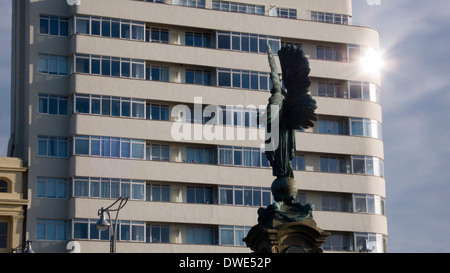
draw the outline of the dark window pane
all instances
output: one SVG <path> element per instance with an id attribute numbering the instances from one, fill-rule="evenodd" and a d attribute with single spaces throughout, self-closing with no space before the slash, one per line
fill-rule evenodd
<path id="1" fill-rule="evenodd" d="M 187 32 L 185 34 L 185 45 L 189 46 L 193 46 L 194 44 L 194 42 L 193 33 Z"/>
<path id="2" fill-rule="evenodd" d="M 60 21 L 60 36 L 68 36 L 68 22 L 66 21 Z"/>
<path id="3" fill-rule="evenodd" d="M 194 71 L 192 70 L 186 70 L 185 76 L 186 78 L 186 83 L 189 84 L 194 84 Z"/>
<path id="4" fill-rule="evenodd" d="M 218 37 L 218 49 L 230 49 L 230 35 L 228 34 L 219 34 Z"/>
<path id="5" fill-rule="evenodd" d="M 102 75 L 106 76 L 110 76 L 111 74 L 111 62 L 108 58 L 107 60 L 102 60 Z"/>
<path id="6" fill-rule="evenodd" d="M 100 21 L 96 20 L 92 20 L 91 23 L 91 35 L 100 35 L 100 30 L 101 28 Z"/>
<path id="7" fill-rule="evenodd" d="M 111 76 L 118 77 L 120 77 L 120 61 L 118 60 L 112 60 L 111 63 Z"/>
<path id="8" fill-rule="evenodd" d="M 126 39 L 130 39 L 131 36 L 130 25 L 131 24 L 127 23 L 122 22 L 121 25 L 121 38 Z"/>
<path id="9" fill-rule="evenodd" d="M 111 35 L 111 22 L 108 20 L 103 20 L 102 23 L 102 36 L 105 37 L 110 37 Z"/>
<path id="10" fill-rule="evenodd" d="M 218 73 L 219 78 L 218 83 L 219 81 L 219 86 L 231 86 L 231 73 L 229 72 L 222 71 Z"/>
<path id="11" fill-rule="evenodd" d="M 91 74 L 95 74 L 99 75 L 100 73 L 100 60 L 98 59 L 92 59 L 91 62 Z"/>
<path id="12" fill-rule="evenodd" d="M 59 23 L 58 18 L 54 18 L 54 17 L 50 19 L 50 35 L 59 35 Z"/>
<path id="13" fill-rule="evenodd" d="M 116 38 L 120 38 L 120 22 L 114 21 L 116 22 L 111 22 L 111 37 Z"/>
<path id="14" fill-rule="evenodd" d="M 121 70 L 122 68 L 121 75 L 123 77 L 130 77 L 131 75 L 130 67 L 130 63 L 128 62 L 122 62 L 121 65 Z"/>
<path id="15" fill-rule="evenodd" d="M 49 19 L 47 18 L 41 18 L 40 21 L 40 33 L 43 34 L 49 34 Z"/>
<path id="16" fill-rule="evenodd" d="M 78 97 L 77 99 L 76 97 L 76 112 L 79 113 L 85 113 L 89 114 L 90 113 L 90 109 L 89 104 L 90 106 L 89 98 L 82 98 Z"/>

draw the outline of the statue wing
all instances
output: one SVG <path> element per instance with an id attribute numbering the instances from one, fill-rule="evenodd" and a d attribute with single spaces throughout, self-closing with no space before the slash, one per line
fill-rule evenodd
<path id="1" fill-rule="evenodd" d="M 309 62 L 302 49 L 295 46 L 289 46 L 282 47 L 278 53 L 280 60 L 284 85 L 287 90 L 287 95 L 283 107 L 283 118 L 289 129 L 297 130 L 302 128 L 306 129 L 315 125 L 311 121 L 317 121 L 317 116 L 315 113 L 317 106 L 316 102 L 309 93 L 308 89 L 312 83 L 309 76 L 310 72 Z"/>

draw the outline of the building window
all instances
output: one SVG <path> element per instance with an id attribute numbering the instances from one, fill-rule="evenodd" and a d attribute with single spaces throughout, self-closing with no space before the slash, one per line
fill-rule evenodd
<path id="1" fill-rule="evenodd" d="M 295 200 L 295 202 L 303 204 L 307 204 L 306 197 L 306 193 L 302 192 L 299 192 L 296 197 Z"/>
<path id="2" fill-rule="evenodd" d="M 365 48 L 358 45 L 349 45 L 347 46 L 348 54 L 348 61 L 353 63 L 357 63 L 360 62 L 361 58 L 362 55 Z"/>
<path id="3" fill-rule="evenodd" d="M 345 173 L 347 172 L 346 161 L 345 159 L 336 157 L 321 157 L 320 160 L 320 171 L 322 172 L 335 173 Z"/>
<path id="4" fill-rule="evenodd" d="M 163 105 L 146 103 L 146 119 L 149 120 L 155 120 L 168 121 L 170 120 L 169 111 L 169 106 L 167 105 Z"/>
<path id="5" fill-rule="evenodd" d="M 318 94 L 319 96 L 328 97 L 340 98 L 344 98 L 344 95 L 342 90 L 342 86 L 338 84 L 332 83 L 319 82 L 318 85 Z"/>
<path id="6" fill-rule="evenodd" d="M 208 48 L 212 48 L 212 35 L 209 33 L 186 32 L 185 32 L 185 45 L 188 46 L 201 47 Z"/>
<path id="7" fill-rule="evenodd" d="M 383 236 L 379 234 L 367 233 L 355 233 L 354 236 L 355 249 L 356 251 L 367 250 L 371 251 L 373 253 L 383 253 L 385 249 L 381 249 L 377 246 L 381 245 L 385 248 L 383 241 Z"/>
<path id="8" fill-rule="evenodd" d="M 382 139 L 382 126 L 380 122 L 373 120 L 369 119 L 357 118 L 350 118 L 350 129 L 351 135 L 356 136 L 361 136 Z"/>
<path id="9" fill-rule="evenodd" d="M 311 14 L 311 20 L 317 22 L 322 22 L 338 24 L 343 24 L 348 25 L 350 17 L 347 15 L 329 13 L 312 11 Z"/>
<path id="10" fill-rule="evenodd" d="M 69 22 L 67 18 L 59 17 L 54 16 L 40 15 L 40 34 L 44 34 L 56 36 L 60 36 L 67 37 L 69 33 Z"/>
<path id="11" fill-rule="evenodd" d="M 190 163 L 203 164 L 217 164 L 217 154 L 216 149 L 212 148 L 197 148 L 187 147 L 186 150 L 186 162 Z"/>
<path id="12" fill-rule="evenodd" d="M 169 43 L 169 30 L 165 29 L 155 28 L 146 28 L 146 41 L 149 42 Z"/>
<path id="13" fill-rule="evenodd" d="M 100 137 L 79 136 L 74 136 L 74 155 L 82 155 L 115 158 L 138 159 L 145 159 L 145 140 L 126 139 L 122 138 Z"/>
<path id="14" fill-rule="evenodd" d="M 156 81 L 169 82 L 169 68 L 165 67 L 155 66 L 146 66 L 145 71 L 146 74 L 145 79 L 148 80 Z"/>
<path id="15" fill-rule="evenodd" d="M 129 221 L 124 221 L 120 220 L 118 230 L 120 234 L 119 233 L 118 237 L 122 241 L 128 241 L 145 242 L 145 223 L 143 222 Z"/>
<path id="16" fill-rule="evenodd" d="M 201 8 L 205 8 L 205 0 L 175 0 L 174 2 L 173 0 L 173 5 L 182 6 L 192 7 Z M 152 0 L 151 2 L 153 2 Z M 155 1 L 156 3 L 156 0 Z"/>
<path id="17" fill-rule="evenodd" d="M 55 220 L 37 219 L 36 224 L 36 240 L 43 241 L 66 241 L 67 237 L 67 222 L 60 220 Z"/>
<path id="18" fill-rule="evenodd" d="M 351 245 L 352 239 L 349 235 L 341 234 L 330 234 L 332 235 L 327 238 L 327 240 L 323 245 L 323 249 L 329 251 L 350 251 L 354 248 Z"/>
<path id="19" fill-rule="evenodd" d="M 104 178 L 95 178 L 79 177 L 75 177 L 72 181 L 72 197 L 88 197 L 92 198 L 115 199 L 119 198 L 119 196 L 133 200 L 145 200 L 146 196 L 146 186 L 145 181 L 139 180 L 116 179 Z"/>
<path id="20" fill-rule="evenodd" d="M 249 107 L 250 108 L 234 107 L 223 107 L 223 108 L 219 106 L 217 110 L 218 114 L 216 122 L 222 125 L 227 125 L 248 127 L 255 128 L 262 128 L 263 124 L 262 125 L 258 117 L 263 116 L 263 110 L 253 108 Z"/>
<path id="21" fill-rule="evenodd" d="M 117 38 L 133 40 L 144 41 L 145 39 L 145 23 L 125 20 L 121 20 L 109 18 L 84 16 L 76 15 L 74 19 L 75 33 L 78 34 L 82 34 L 106 37 L 111 38 Z"/>
<path id="22" fill-rule="evenodd" d="M 260 206 L 267 207 L 272 203 L 273 199 L 270 188 L 249 187 L 227 186 L 219 186 L 219 203 L 225 205 L 236 205 L 245 206 L 262 207 Z"/>
<path id="23" fill-rule="evenodd" d="M 281 42 L 280 38 L 273 37 L 254 34 L 241 33 L 229 32 L 217 31 L 216 36 L 217 45 L 216 48 L 219 49 L 223 49 L 240 51 L 258 53 L 267 53 L 266 47 L 266 43 L 269 43 L 273 52 L 276 54 L 280 48 Z"/>
<path id="24" fill-rule="evenodd" d="M 61 158 L 67 158 L 68 156 L 68 142 L 67 138 L 56 137 L 40 136 L 38 138 L 38 156 L 43 156 Z"/>
<path id="25" fill-rule="evenodd" d="M 353 211 L 357 213 L 367 213 L 372 214 L 385 215 L 385 199 L 378 196 L 373 195 L 359 194 L 353 194 Z"/>
<path id="26" fill-rule="evenodd" d="M 297 19 L 297 11 L 296 9 L 282 8 L 277 8 L 277 17 L 293 19 Z"/>
<path id="27" fill-rule="evenodd" d="M 380 159 L 375 157 L 363 156 L 353 156 L 351 157 L 352 165 L 352 173 L 355 174 L 373 175 L 375 176 L 384 177 L 384 161 Z"/>
<path id="28" fill-rule="evenodd" d="M 220 146 L 218 150 L 218 155 L 219 165 L 228 165 L 248 167 L 268 167 L 269 164 L 265 155 L 259 148 L 234 147 L 233 147 Z"/>
<path id="29" fill-rule="evenodd" d="M 140 79 L 145 79 L 145 61 L 141 60 L 122 58 L 118 58 L 102 56 L 95 56 L 79 54 L 74 55 L 75 62 L 74 69 L 76 73 L 80 73 L 87 74 L 108 76 L 117 77 Z"/>
<path id="30" fill-rule="evenodd" d="M 134 99 L 122 97 L 116 97 L 93 95 L 82 95 L 78 94 L 74 96 L 74 105 L 75 113 L 79 113 L 99 115 L 109 116 L 126 117 L 130 117 L 144 119 L 145 117 L 145 100 L 138 99 Z"/>
<path id="31" fill-rule="evenodd" d="M 250 4 L 238 3 L 223 1 L 212 1 L 212 8 L 213 10 L 217 10 L 233 12 L 244 13 L 249 14 L 264 15 L 265 13 L 265 7 L 262 5 L 254 5 Z"/>
<path id="32" fill-rule="evenodd" d="M 66 179 L 53 178 L 43 177 L 38 177 L 37 180 L 37 189 L 36 193 L 38 198 L 59 199 L 66 199 L 67 197 L 68 188 L 67 181 Z"/>
<path id="33" fill-rule="evenodd" d="M 9 185 L 8 181 L 4 180 L 5 179 L 0 179 L 0 193 L 8 193 L 9 191 Z"/>
<path id="34" fill-rule="evenodd" d="M 303 156 L 294 156 L 291 162 L 292 168 L 295 171 L 304 171 L 306 170 L 305 157 Z M 264 154 L 263 156 L 265 157 Z"/>
<path id="35" fill-rule="evenodd" d="M 38 110 L 40 114 L 58 115 L 62 115 L 64 116 L 68 114 L 68 98 L 63 96 L 51 95 L 39 94 L 39 108 Z"/>
<path id="36" fill-rule="evenodd" d="M 187 203 L 202 204 L 214 204 L 214 200 L 213 189 L 210 187 L 187 187 L 187 196 L 186 201 Z"/>
<path id="37" fill-rule="evenodd" d="M 96 225 L 98 220 L 86 219 L 74 219 L 72 222 L 72 239 L 101 240 L 110 240 L 110 229 L 103 231 L 99 231 Z M 125 221 L 119 221 L 118 224 L 117 236 L 118 240 L 123 241 L 128 241 L 145 242 L 145 222 Z M 114 222 L 110 224 L 114 224 Z"/>
<path id="38" fill-rule="evenodd" d="M 142 0 L 146 2 L 161 3 L 165 3 L 165 0 Z"/>
<path id="39" fill-rule="evenodd" d="M 147 223 L 145 227 L 146 231 L 146 242 L 151 243 L 169 243 L 170 241 L 170 227 L 167 225 L 163 225 L 151 224 Z"/>
<path id="40" fill-rule="evenodd" d="M 155 144 L 151 144 L 147 143 L 146 146 L 146 160 L 157 161 L 169 161 L 170 159 L 170 146 L 166 145 Z"/>
<path id="41" fill-rule="evenodd" d="M 337 118 L 333 119 L 330 118 L 326 119 L 322 118 L 319 118 L 319 133 L 321 134 L 325 134 L 344 135 L 345 133 L 345 121 L 341 119 Z"/>
<path id="42" fill-rule="evenodd" d="M 43 54 L 39 54 L 39 65 L 38 72 L 43 74 L 56 75 L 68 75 L 68 58 L 64 56 L 59 56 Z"/>
<path id="43" fill-rule="evenodd" d="M 219 244 L 222 245 L 243 246 L 245 246 L 245 242 L 243 242 L 243 240 L 247 235 L 250 229 L 250 227 L 235 226 L 220 226 L 219 229 Z"/>
<path id="44" fill-rule="evenodd" d="M 198 70 L 190 69 L 186 69 L 185 74 L 185 82 L 188 84 L 205 85 L 209 86 L 212 85 L 212 72 L 210 71 Z"/>
<path id="45" fill-rule="evenodd" d="M 349 211 L 348 205 L 349 201 L 343 197 L 335 195 L 322 195 L 322 210 L 325 211 L 332 211 L 345 212 Z"/>
<path id="46" fill-rule="evenodd" d="M 381 101 L 381 93 L 380 89 L 377 85 L 366 82 L 349 82 L 348 89 L 349 89 L 349 93 L 348 97 L 352 99 L 356 99 L 361 100 L 370 101 L 378 103 L 382 102 Z"/>
<path id="47" fill-rule="evenodd" d="M 220 87 L 229 87 L 246 89 L 267 91 L 271 90 L 272 86 L 270 79 L 269 73 L 262 72 L 224 69 L 219 68 L 217 71 L 217 85 Z"/>
<path id="48" fill-rule="evenodd" d="M 186 243 L 190 244 L 205 245 L 215 245 L 216 232 L 216 228 L 212 227 L 190 226 L 186 228 Z"/>
<path id="49" fill-rule="evenodd" d="M 146 197 L 145 201 L 160 202 L 170 202 L 170 186 L 166 185 L 154 184 L 146 184 L 146 193 L 145 191 Z"/>
<path id="50" fill-rule="evenodd" d="M 4 249 L 8 248 L 8 223 L 4 222 L 0 222 L 0 249 Z"/>
<path id="51" fill-rule="evenodd" d="M 322 60 L 341 61 L 345 60 L 344 59 L 343 51 L 339 48 L 326 46 L 317 46 L 317 56 L 316 54 L 317 59 Z"/>

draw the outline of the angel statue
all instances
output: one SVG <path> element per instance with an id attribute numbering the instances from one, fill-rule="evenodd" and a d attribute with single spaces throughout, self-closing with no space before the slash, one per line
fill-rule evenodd
<path id="1" fill-rule="evenodd" d="M 267 208 L 267 210 L 262 209 L 260 217 L 264 217 L 275 212 L 279 212 L 285 210 L 296 211 L 298 216 L 288 220 L 294 221 L 310 216 L 312 209 L 311 205 L 294 204 L 293 201 L 297 195 L 297 188 L 292 167 L 291 162 L 295 156 L 296 146 L 296 139 L 295 134 L 296 130 L 305 129 L 315 126 L 312 122 L 317 120 L 317 115 L 314 113 L 317 108 L 316 102 L 311 96 L 308 89 L 311 85 L 311 81 L 309 75 L 310 71 L 309 62 L 302 49 L 295 46 L 290 45 L 282 47 L 278 54 L 282 70 L 282 82 L 279 75 L 274 56 L 269 45 L 267 44 L 267 49 L 271 71 L 270 75 L 272 83 L 271 95 L 266 112 L 266 142 L 265 153 L 273 171 L 273 175 L 277 177 L 272 186 L 272 193 L 276 202 Z"/>

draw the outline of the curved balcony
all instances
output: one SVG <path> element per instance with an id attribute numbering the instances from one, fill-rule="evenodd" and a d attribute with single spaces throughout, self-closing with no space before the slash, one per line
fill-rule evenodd
<path id="1" fill-rule="evenodd" d="M 167 82 L 151 81 L 80 74 L 72 74 L 70 77 L 70 93 L 74 93 L 89 94 L 137 98 L 168 103 L 183 104 L 189 105 L 194 103 L 194 97 L 201 97 L 203 106 L 212 105 L 217 105 L 222 106 L 239 104 L 245 106 L 253 105 L 257 107 L 266 107 L 271 93 L 264 91 L 246 90 L 242 89 L 188 84 Z M 371 102 L 348 99 L 320 97 L 315 97 L 318 105 L 317 114 L 322 115 L 329 115 L 351 117 L 366 118 L 381 121 L 382 117 L 381 105 Z"/>
<path id="2" fill-rule="evenodd" d="M 244 52 L 195 47 L 158 43 L 137 42 L 130 40 L 113 39 L 86 35 L 71 35 L 71 53 L 98 55 L 118 57 L 136 59 L 184 65 L 196 65 L 214 68 L 224 68 L 266 72 L 270 72 L 266 54 L 256 54 Z M 329 78 L 333 79 L 370 82 L 380 86 L 380 77 L 378 73 L 363 72 L 359 63 L 349 63 L 333 61 L 310 59 L 311 73 L 311 77 Z"/>
<path id="3" fill-rule="evenodd" d="M 216 126 L 216 130 L 223 129 L 222 138 L 207 139 L 203 133 L 199 138 L 195 138 L 196 125 L 202 133 L 206 128 L 200 124 L 180 123 L 165 121 L 148 120 L 129 118 L 119 118 L 81 114 L 71 115 L 70 122 L 70 135 L 80 135 L 107 136 L 123 138 L 129 138 L 164 142 L 168 144 L 172 143 L 199 144 L 222 146 L 239 146 L 255 148 L 261 148 L 264 142 L 264 131 L 259 129 L 240 127 L 232 127 Z M 372 156 L 384 159 L 383 146 L 383 142 L 377 139 L 365 137 L 338 135 L 331 135 L 307 133 L 297 133 L 297 151 L 305 152 L 334 154 Z M 187 126 L 191 128 L 190 138 L 178 140 L 173 137 L 172 132 L 174 125 Z M 232 129 L 234 139 L 227 139 L 227 131 Z M 241 141 L 237 137 L 238 131 L 242 131 L 244 137 Z M 116 129 L 121 127 L 121 131 Z"/>
<path id="4" fill-rule="evenodd" d="M 121 219 L 132 221 L 149 221 L 159 223 L 194 224 L 199 225 L 203 224 L 207 225 L 226 226 L 253 226 L 257 224 L 257 212 L 258 208 L 254 208 L 214 205 L 206 205 L 179 203 L 168 203 L 129 201 L 127 205 L 121 212 Z M 366 232 L 370 233 L 387 234 L 387 221 L 385 216 L 351 213 L 328 212 L 320 211 L 314 211 L 313 216 L 319 226 L 325 230 L 332 231 Z M 73 198 L 69 200 L 69 208 L 68 219 L 98 219 L 97 213 L 99 208 L 107 206 L 111 201 L 107 200 Z M 235 217 L 238 213 L 241 217 Z"/>
<path id="5" fill-rule="evenodd" d="M 160 181 L 201 184 L 214 185 L 232 185 L 254 187 L 269 187 L 272 183 L 274 179 L 270 168 L 254 168 L 230 166 L 184 163 L 135 160 L 115 159 L 81 156 L 72 156 L 69 160 L 69 177 L 113 177 L 127 179 L 135 179 L 153 181 Z M 341 192 L 346 193 L 351 192 L 363 194 L 372 194 L 382 196 L 386 196 L 385 189 L 385 182 L 384 178 L 366 175 L 327 173 L 307 171 L 296 171 L 295 176 L 299 189 L 310 191 Z"/>
<path id="6" fill-rule="evenodd" d="M 180 6 L 148 4 L 142 1 L 104 0 L 99 0 L 89 5 L 81 5 L 72 7 L 72 14 L 85 14 L 125 19 L 130 19 L 147 22 L 146 21 L 152 20 L 161 24 L 174 25 L 198 28 L 208 28 L 214 30 L 233 31 L 251 33 L 259 33 L 265 35 L 287 37 L 302 39 L 325 41 L 350 44 L 356 44 L 378 48 L 379 46 L 379 34 L 376 30 L 369 28 L 350 25 L 342 25 L 318 23 L 306 20 L 281 20 L 277 17 L 263 16 L 228 12 L 206 9 L 188 8 Z M 241 24 L 247 18 L 251 19 L 252 24 Z M 214 20 L 208 20 L 208 18 L 214 18 Z M 206 20 L 209 23 L 205 25 Z"/>

